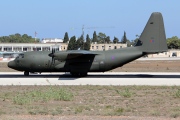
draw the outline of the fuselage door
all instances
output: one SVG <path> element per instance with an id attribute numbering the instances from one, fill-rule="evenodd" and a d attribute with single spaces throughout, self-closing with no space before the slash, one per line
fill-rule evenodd
<path id="1" fill-rule="evenodd" d="M 105 60 L 101 60 L 99 63 L 100 71 L 104 71 L 105 66 L 104 61 Z"/>
<path id="2" fill-rule="evenodd" d="M 44 60 L 44 66 L 45 68 L 49 68 L 50 66 L 50 60 L 46 60 L 45 62 Z"/>

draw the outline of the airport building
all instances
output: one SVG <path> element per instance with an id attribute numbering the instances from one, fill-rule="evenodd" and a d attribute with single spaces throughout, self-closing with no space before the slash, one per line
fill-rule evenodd
<path id="1" fill-rule="evenodd" d="M 166 52 L 155 54 L 148 55 L 149 58 L 162 57 L 180 57 L 180 50 L 178 49 L 170 49 Z"/>
<path id="2" fill-rule="evenodd" d="M 106 50 L 117 49 L 127 47 L 127 44 L 117 43 L 113 44 L 115 43 L 109 44 L 102 44 L 92 43 L 90 49 L 92 51 L 101 51 Z"/>
<path id="3" fill-rule="evenodd" d="M 56 47 L 59 51 L 63 51 L 67 50 L 68 44 L 66 43 L 0 43 L 0 52 L 19 52 L 36 51 L 51 51 L 53 47 Z M 95 51 L 109 50 L 114 49 L 122 48 L 127 47 L 127 44 L 123 44 L 120 43 L 116 44 L 91 44 L 90 50 Z"/>
<path id="4" fill-rule="evenodd" d="M 62 51 L 67 50 L 67 46 L 69 46 L 65 43 L 0 43 L 0 51 L 3 52 L 20 52 L 35 51 L 50 51 L 54 46 L 58 48 L 59 51 Z"/>
<path id="5" fill-rule="evenodd" d="M 0 43 L 0 60 L 4 59 L 11 59 L 15 58 L 18 54 L 22 52 L 33 51 L 51 51 L 53 47 L 54 48 L 57 48 L 55 49 L 59 51 L 63 51 L 67 50 L 68 44 L 69 43 L 63 43 L 63 40 L 61 39 L 54 39 L 48 38 L 50 39 L 43 39 L 41 43 Z M 90 50 L 95 51 L 100 51 L 114 49 L 122 48 L 127 47 L 127 44 L 120 44 L 122 43 L 114 44 L 100 44 L 94 43 L 92 44 L 91 45 Z"/>
<path id="6" fill-rule="evenodd" d="M 43 39 L 41 43 L 0 43 L 0 61 L 3 58 L 13 58 L 17 55 L 14 55 L 22 52 L 33 51 L 51 51 L 54 47 L 59 51 L 63 51 L 67 50 L 68 44 L 69 43 L 63 43 L 63 40 L 61 39 L 54 39 L 48 38 L 50 39 Z M 117 49 L 127 47 L 127 44 L 123 44 L 119 43 L 115 44 L 114 43 L 110 44 L 102 44 L 92 43 L 90 47 L 90 50 L 93 51 L 101 51 L 106 50 Z M 180 50 L 168 50 L 168 52 L 161 53 L 149 55 L 147 57 L 151 58 L 152 57 L 180 57 Z"/>

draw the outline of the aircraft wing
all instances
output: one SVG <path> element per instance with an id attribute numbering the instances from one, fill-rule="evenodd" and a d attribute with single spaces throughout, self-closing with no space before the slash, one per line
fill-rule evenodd
<path id="1" fill-rule="evenodd" d="M 77 51 L 72 51 L 68 53 L 67 59 L 72 59 L 77 57 L 81 57 L 82 59 L 83 55 L 85 57 L 91 56 L 94 56 L 99 55 L 91 51 L 80 50 L 82 51 L 79 50 Z"/>
<path id="2" fill-rule="evenodd" d="M 73 50 L 71 51 L 66 51 L 70 54 L 92 54 L 96 55 L 98 54 L 91 51 L 81 50 Z"/>
<path id="3" fill-rule="evenodd" d="M 87 71 L 89 70 L 94 59 L 97 54 L 95 52 L 89 51 L 83 51 L 77 50 L 79 51 L 66 51 L 69 53 L 66 53 L 66 57 L 64 59 L 65 61 L 60 64 L 59 64 L 54 68 L 59 69 L 65 67 L 71 69 L 71 71 L 77 71 L 75 72 L 79 71 L 84 70 L 82 71 Z M 58 59 L 61 60 L 62 60 L 62 53 L 60 56 L 60 53 Z"/>
<path id="4" fill-rule="evenodd" d="M 63 60 L 68 60 L 78 58 L 80 61 L 80 59 L 84 59 L 94 56 L 98 55 L 98 54 L 91 51 L 81 50 L 71 50 L 73 51 L 68 51 L 64 52 L 60 53 L 62 52 L 56 53 L 55 54 L 56 59 Z"/>

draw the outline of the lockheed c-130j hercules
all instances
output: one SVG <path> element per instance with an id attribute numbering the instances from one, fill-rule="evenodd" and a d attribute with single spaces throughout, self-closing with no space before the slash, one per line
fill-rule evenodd
<path id="1" fill-rule="evenodd" d="M 45 72 L 70 72 L 71 75 L 78 76 L 86 76 L 88 72 L 103 72 L 111 70 L 115 68 L 120 67 L 124 65 L 145 55 L 158 53 L 165 52 L 167 51 L 167 47 L 166 38 L 163 19 L 162 14 L 158 12 L 155 12 L 151 14 L 151 15 L 139 39 L 134 47 L 130 47 L 111 50 L 103 51 L 87 51 L 83 50 L 59 51 L 55 51 L 53 48 L 52 51 L 37 51 L 25 52 L 19 55 L 15 60 L 11 61 L 8 63 L 8 67 L 20 71 L 24 71 L 24 75 L 27 76 L 29 75 L 29 72 L 40 72 L 38 73 Z"/>

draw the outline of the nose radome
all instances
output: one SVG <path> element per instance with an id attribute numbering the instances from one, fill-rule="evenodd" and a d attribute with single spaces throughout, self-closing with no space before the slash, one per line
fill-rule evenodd
<path id="1" fill-rule="evenodd" d="M 15 62 L 14 61 L 10 61 L 9 63 L 8 61 L 8 67 L 10 68 L 14 68 L 15 66 Z"/>

